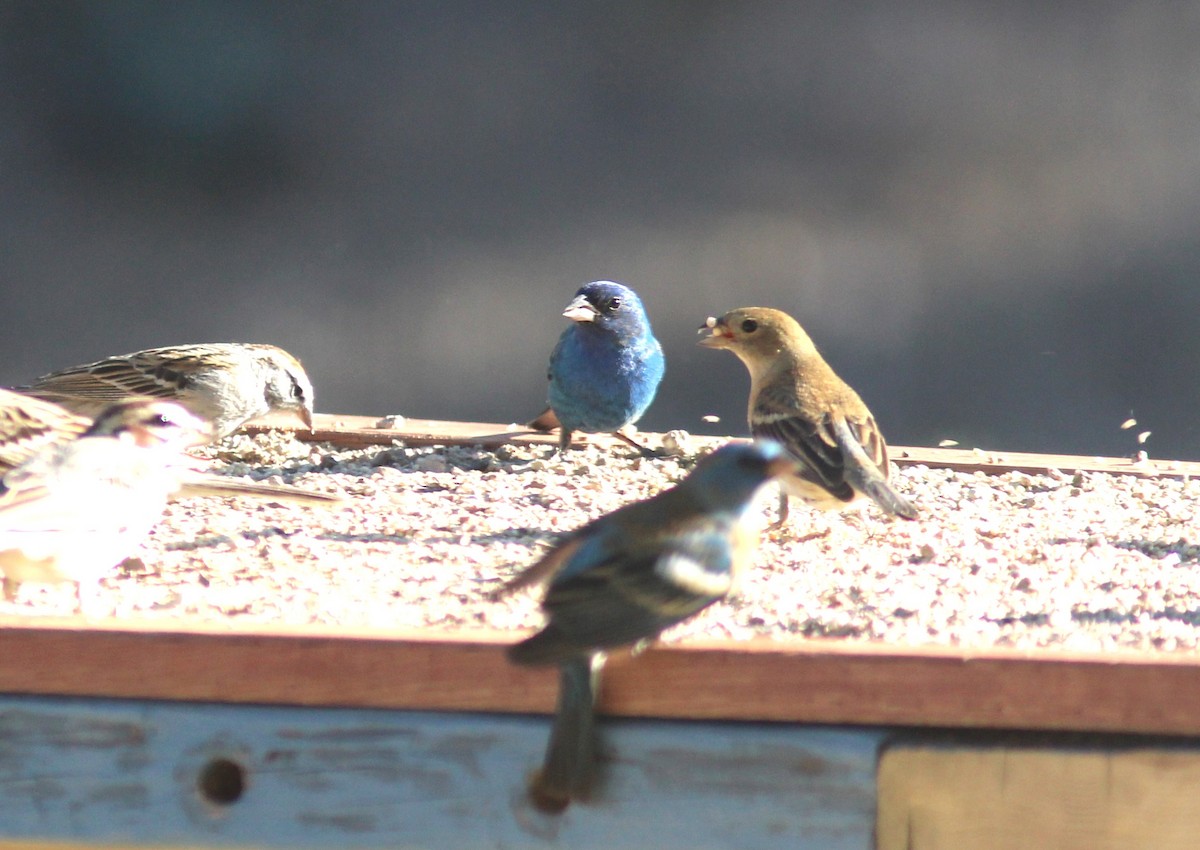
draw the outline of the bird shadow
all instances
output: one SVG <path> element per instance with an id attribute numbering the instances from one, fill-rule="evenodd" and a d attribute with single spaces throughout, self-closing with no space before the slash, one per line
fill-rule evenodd
<path id="1" fill-rule="evenodd" d="M 1111 545 L 1115 548 L 1139 552 L 1155 559 L 1160 560 L 1171 555 L 1177 555 L 1181 563 L 1200 563 L 1200 545 L 1193 544 L 1182 538 L 1172 541 L 1137 538 L 1135 539 L 1114 541 Z"/>
<path id="2" fill-rule="evenodd" d="M 417 537 L 410 535 L 372 532 L 366 533 L 324 531 L 312 536 L 316 539 L 340 542 L 392 542 L 404 544 L 454 544 L 464 546 L 487 546 L 500 543 L 515 544 L 531 550 L 540 550 L 548 543 L 553 543 L 562 537 L 562 533 L 530 528 L 513 528 L 498 532 L 480 533 L 465 532 L 460 534 L 450 533 Z M 250 532 L 242 531 L 242 536 L 249 536 Z M 259 536 L 271 536 L 269 531 Z"/>
<path id="3" fill-rule="evenodd" d="M 1200 626 L 1200 605 L 1189 608 L 1172 605 L 1166 605 L 1156 609 L 1129 610 L 1112 607 L 1092 609 L 1074 608 L 1071 612 L 1071 619 L 1074 623 L 1091 625 L 1136 623 L 1145 619 L 1179 622 L 1190 626 Z M 1193 565 L 1200 563 L 1200 546 L 1181 538 L 1174 540 L 1157 540 L 1141 538 L 1111 541 L 1113 548 L 1140 553 L 1158 561 L 1174 555 L 1179 559 L 1178 566 Z M 1049 612 L 1028 612 L 1024 614 L 988 619 L 1001 625 L 1047 626 L 1053 624 Z M 1099 585 L 1098 590 L 1108 591 L 1113 589 L 1112 584 L 1107 582 Z"/>

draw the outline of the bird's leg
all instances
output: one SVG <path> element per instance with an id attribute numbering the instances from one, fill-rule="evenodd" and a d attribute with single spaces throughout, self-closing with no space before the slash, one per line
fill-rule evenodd
<path id="1" fill-rule="evenodd" d="M 560 427 L 559 436 L 558 447 L 555 454 L 561 455 L 567 451 L 571 446 L 573 434 L 572 430 L 564 427 Z"/>
<path id="2" fill-rule="evenodd" d="M 789 516 L 789 499 L 787 491 L 780 486 L 779 497 L 778 518 L 770 526 L 771 529 L 778 529 L 783 527 L 786 523 Z"/>
<path id="3" fill-rule="evenodd" d="M 75 596 L 79 613 L 86 619 L 101 619 L 107 612 L 101 610 L 99 581 L 86 579 L 75 583 Z"/>
<path id="4" fill-rule="evenodd" d="M 627 435 L 619 431 L 614 431 L 613 435 L 639 451 L 642 457 L 654 459 L 661 458 L 665 456 L 662 452 L 646 447 Z"/>
<path id="5" fill-rule="evenodd" d="M 8 602 L 16 602 L 18 595 L 20 586 L 19 582 L 10 579 L 6 576 L 0 576 L 0 590 L 2 590 L 4 599 Z"/>

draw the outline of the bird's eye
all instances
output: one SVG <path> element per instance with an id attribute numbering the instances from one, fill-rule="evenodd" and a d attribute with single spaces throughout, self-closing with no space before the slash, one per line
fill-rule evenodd
<path id="1" fill-rule="evenodd" d="M 304 398 L 304 390 L 297 382 L 293 381 L 291 394 L 294 399 L 301 400 Z"/>
<path id="2" fill-rule="evenodd" d="M 752 333 L 756 331 L 758 327 L 758 322 L 752 319 L 747 319 L 742 322 L 741 327 L 742 331 L 746 333 Z"/>
<path id="3" fill-rule="evenodd" d="M 608 302 L 608 309 L 612 311 L 619 309 L 622 305 L 622 301 L 620 297 L 611 297 Z"/>

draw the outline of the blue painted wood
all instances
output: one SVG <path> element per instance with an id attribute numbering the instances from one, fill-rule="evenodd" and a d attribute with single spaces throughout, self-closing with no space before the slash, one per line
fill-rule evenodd
<path id="1" fill-rule="evenodd" d="M 599 799 L 556 816 L 539 813 L 525 801 L 524 779 L 540 762 L 549 726 L 548 717 L 240 706 L 0 696 L 0 839 L 266 847 L 539 848 L 810 848 L 860 850 L 870 847 L 875 814 L 875 766 L 883 732 L 809 728 L 790 725 L 627 721 L 606 723 L 607 783 Z M 199 785 L 206 766 L 223 759 L 228 770 L 216 772 L 208 796 L 236 797 L 236 763 L 245 771 L 241 797 L 226 804 L 207 799 Z"/>

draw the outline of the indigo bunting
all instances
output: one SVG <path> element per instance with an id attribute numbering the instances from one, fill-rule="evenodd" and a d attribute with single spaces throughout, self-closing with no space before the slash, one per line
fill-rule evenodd
<path id="1" fill-rule="evenodd" d="M 710 330 L 710 334 L 698 343 L 704 347 L 729 349 L 745 363 L 752 378 L 747 415 L 753 436 L 780 441 L 799 464 L 796 474 L 783 477 L 778 525 L 786 522 L 788 492 L 820 508 L 843 508 L 862 495 L 872 498 L 886 513 L 909 519 L 917 518 L 917 508 L 890 486 L 887 447 L 871 413 L 855 391 L 833 372 L 802 327 L 789 315 L 771 308 L 751 307 L 732 310 L 719 318 L 709 318 L 699 331 Z"/>
<path id="2" fill-rule="evenodd" d="M 727 595 L 758 544 L 756 530 L 745 518 L 755 492 L 770 479 L 795 467 L 781 445 L 764 442 L 726 445 L 700 461 L 690 475 L 677 486 L 647 500 L 627 505 L 570 533 L 547 554 L 492 595 L 498 597 L 525 586 L 549 581 L 542 604 L 549 621 L 541 631 L 509 648 L 508 658 L 519 665 L 560 665 L 560 689 L 556 715 L 542 770 L 532 781 L 530 791 L 535 804 L 546 811 L 562 811 L 573 797 L 586 797 L 592 782 L 594 767 L 593 707 L 606 650 L 647 642 L 665 629 L 686 619 Z"/>
<path id="3" fill-rule="evenodd" d="M 561 335 L 551 355 L 548 372 L 548 409 L 527 426 L 544 432 L 560 427 L 559 452 L 569 447 L 574 430 L 590 433 L 609 432 L 648 455 L 652 452 L 618 431 L 639 420 L 652 401 L 666 368 L 660 344 L 655 339 L 641 301 L 631 289 L 619 283 L 598 280 L 582 287 L 562 314 L 573 322 Z"/>

